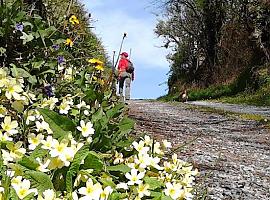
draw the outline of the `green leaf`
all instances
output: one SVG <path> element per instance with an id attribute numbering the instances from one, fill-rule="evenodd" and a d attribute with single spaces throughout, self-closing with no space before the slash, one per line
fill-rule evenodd
<path id="1" fill-rule="evenodd" d="M 124 106 L 124 104 L 119 104 L 117 105 L 111 109 L 106 112 L 106 116 L 107 115 L 109 119 L 117 117 L 122 113 Z"/>
<path id="2" fill-rule="evenodd" d="M 125 132 L 130 132 L 132 128 L 133 130 L 135 123 L 135 121 L 127 117 L 125 117 L 120 121 L 119 126 L 120 131 Z"/>
<path id="3" fill-rule="evenodd" d="M 150 190 L 154 190 L 158 188 L 161 188 L 164 184 L 161 182 L 156 178 L 152 177 L 147 177 L 147 175 L 144 179 L 145 183 L 149 185 L 150 186 Z"/>
<path id="4" fill-rule="evenodd" d="M 80 166 L 83 160 L 88 156 L 89 151 L 89 147 L 88 145 L 84 145 L 75 155 L 73 161 L 70 166 L 68 173 L 67 171 L 66 182 L 66 188 L 68 192 L 72 192 L 73 183 L 72 180 L 73 176 L 76 176 L 80 168 Z"/>
<path id="5" fill-rule="evenodd" d="M 66 188 L 67 192 L 71 193 L 73 190 L 73 177 L 70 171 L 68 171 L 66 175 Z"/>
<path id="6" fill-rule="evenodd" d="M 47 70 L 39 74 L 40 75 L 47 74 L 52 73 L 50 74 L 55 74 L 55 70 Z"/>
<path id="7" fill-rule="evenodd" d="M 151 195 L 149 196 L 153 197 L 154 200 L 161 200 L 162 192 L 159 192 L 151 191 Z"/>
<path id="8" fill-rule="evenodd" d="M 31 181 L 32 185 L 33 188 L 37 188 L 40 193 L 43 193 L 45 190 L 50 189 L 54 189 L 53 184 L 50 177 L 46 174 L 42 172 L 34 171 L 26 171 L 25 173 L 25 177 L 29 179 Z"/>
<path id="9" fill-rule="evenodd" d="M 12 102 L 12 103 L 11 107 L 15 109 L 18 113 L 22 113 L 24 110 L 24 105 L 22 101 L 16 101 Z"/>
<path id="10" fill-rule="evenodd" d="M 30 73 L 25 70 L 21 68 L 17 68 L 17 70 L 16 68 L 18 76 L 26 78 L 28 78 L 30 75 L 31 77 Z"/>
<path id="11" fill-rule="evenodd" d="M 31 170 L 36 170 L 37 167 L 39 167 L 39 164 L 34 158 L 25 156 L 17 163 Z"/>
<path id="12" fill-rule="evenodd" d="M 2 56 L 6 53 L 6 49 L 2 47 L 0 47 L 0 56 Z"/>
<path id="13" fill-rule="evenodd" d="M 167 196 L 166 195 L 162 193 L 161 198 L 161 200 L 173 200 L 171 197 Z"/>
<path id="14" fill-rule="evenodd" d="M 120 193 L 116 192 L 114 192 L 109 196 L 109 200 L 116 200 L 123 199 L 123 197 L 122 199 Z"/>
<path id="15" fill-rule="evenodd" d="M 34 76 L 29 76 L 28 79 L 29 83 L 33 84 L 33 85 L 37 83 L 37 78 Z"/>
<path id="16" fill-rule="evenodd" d="M 47 150 L 41 148 L 41 143 L 40 146 L 39 144 L 31 154 L 30 157 L 31 159 L 42 158 L 47 154 Z"/>
<path id="17" fill-rule="evenodd" d="M 101 118 L 102 120 L 103 114 L 104 113 L 102 108 L 101 106 L 95 114 L 93 114 L 92 119 L 93 122 L 99 121 Z"/>
<path id="18" fill-rule="evenodd" d="M 133 142 L 133 140 L 129 139 L 125 139 L 127 140 L 123 140 L 116 143 L 115 145 L 118 147 L 124 148 L 127 147 L 127 148 L 130 147 Z"/>
<path id="19" fill-rule="evenodd" d="M 120 133 L 115 135 L 113 140 L 117 141 L 121 141 L 123 138 L 125 136 L 133 130 L 135 123 L 135 121 L 131 119 L 127 118 L 129 117 L 124 117 L 120 122 L 118 126 L 119 128 Z"/>
<path id="20" fill-rule="evenodd" d="M 76 126 L 73 122 L 72 120 L 71 120 L 67 117 L 59 114 L 53 111 L 46 109 L 39 109 L 39 111 L 42 115 L 43 116 L 45 121 L 49 124 L 51 129 L 53 132 L 53 136 L 56 138 L 62 138 L 62 139 L 67 136 L 68 136 L 69 132 L 69 131 L 74 132 L 76 128 Z"/>
<path id="21" fill-rule="evenodd" d="M 25 26 L 23 27 L 30 26 L 32 30 L 33 26 L 30 22 L 23 22 L 22 24 Z"/>
<path id="22" fill-rule="evenodd" d="M 45 63 L 46 62 L 42 60 L 42 61 L 33 62 L 31 63 L 33 67 L 33 68 L 37 68 L 38 69 L 42 67 Z"/>
<path id="23" fill-rule="evenodd" d="M 100 172 L 103 168 L 103 163 L 98 155 L 94 151 L 90 151 L 84 161 L 84 163 L 82 167 L 84 169 L 94 169 L 94 172 Z"/>
<path id="24" fill-rule="evenodd" d="M 23 44 L 25 44 L 33 40 L 34 38 L 32 34 L 29 34 L 29 35 L 24 32 L 22 32 L 23 34 L 24 35 L 19 38 L 23 40 Z"/>
<path id="25" fill-rule="evenodd" d="M 125 173 L 127 173 L 131 171 L 131 168 L 126 165 L 122 164 L 114 166 L 108 166 L 107 169 L 109 171 L 117 171 Z"/>
<path id="26" fill-rule="evenodd" d="M 90 102 L 88 101 L 93 102 L 97 99 L 97 96 L 95 92 L 92 88 L 88 88 L 87 92 L 86 90 L 85 92 L 86 98 L 85 96 L 86 100 L 85 98 L 86 102 Z"/>
<path id="27" fill-rule="evenodd" d="M 19 197 L 18 197 L 14 188 L 10 188 L 9 194 L 9 198 L 7 199 L 14 200 L 19 200 Z"/>

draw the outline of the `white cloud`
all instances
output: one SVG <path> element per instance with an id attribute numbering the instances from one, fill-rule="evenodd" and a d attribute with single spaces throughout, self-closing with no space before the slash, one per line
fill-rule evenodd
<path id="1" fill-rule="evenodd" d="M 150 18 L 145 19 L 141 18 L 136 18 L 128 15 L 128 11 L 115 10 L 111 9 L 110 11 L 105 13 L 100 9 L 94 9 L 97 6 L 103 7 L 101 1 L 95 0 L 88 5 L 93 9 L 93 18 L 98 20 L 94 25 L 96 28 L 95 32 L 101 37 L 104 45 L 107 50 L 110 56 L 114 50 L 118 53 L 120 45 L 121 40 L 124 32 L 128 32 L 128 36 L 125 41 L 123 48 L 123 50 L 129 52 L 130 48 L 132 48 L 132 59 L 135 65 L 139 62 L 141 64 L 140 68 L 168 68 L 169 64 L 166 60 L 166 55 L 169 53 L 163 48 L 158 48 L 162 43 L 160 39 L 157 39 L 153 31 L 156 21 Z"/>

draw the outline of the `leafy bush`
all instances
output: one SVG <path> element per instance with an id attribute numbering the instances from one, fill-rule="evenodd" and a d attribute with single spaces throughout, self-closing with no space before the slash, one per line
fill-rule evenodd
<path id="1" fill-rule="evenodd" d="M 130 135 L 134 128 L 134 121 L 125 116 L 125 107 L 112 95 L 107 78 L 109 69 L 104 66 L 104 60 L 93 58 L 89 51 L 84 49 L 85 42 L 81 33 L 80 21 L 75 15 L 71 15 L 55 28 L 51 26 L 39 16 L 30 12 L 22 5 L 20 0 L 12 4 L 5 4 L 0 6 L 1 26 L 0 30 L 1 50 L 0 91 L 0 118 L 1 122 L 0 137 L 1 150 L 0 155 L 0 199 L 52 199 L 101 199 L 191 199 L 196 172 L 189 163 L 179 160 L 175 153 L 171 159 L 164 159 L 164 153 L 172 146 L 166 141 L 159 143 L 146 136 L 135 142 Z"/>

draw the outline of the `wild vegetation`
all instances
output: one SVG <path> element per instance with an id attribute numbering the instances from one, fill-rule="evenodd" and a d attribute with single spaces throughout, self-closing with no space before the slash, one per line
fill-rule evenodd
<path id="1" fill-rule="evenodd" d="M 164 48 L 172 48 L 172 53 L 167 57 L 171 62 L 171 66 L 168 83 L 169 89 L 169 98 L 174 96 L 178 98 L 181 91 L 188 88 L 191 99 L 200 99 L 219 98 L 223 96 L 233 96 L 242 92 L 242 96 L 254 96 L 253 94 L 266 98 L 264 103 L 269 104 L 270 95 L 269 90 L 269 85 L 270 37 L 270 6 L 269 1 L 261 0 L 257 1 L 249 0 L 225 1 L 213 0 L 215 1 L 203 0 L 169 0 L 164 3 L 165 9 L 165 13 L 163 18 L 159 20 L 155 31 L 157 35 L 164 38 Z M 241 99 L 245 102 L 256 102 L 255 99 L 248 101 Z"/>
<path id="2" fill-rule="evenodd" d="M 126 109 L 123 103 L 119 102 L 110 89 L 109 75 L 110 68 L 106 67 L 107 59 L 101 43 L 90 30 L 91 21 L 86 16 L 82 6 L 77 1 L 49 0 L 24 1 L 20 0 L 8 1 L 0 0 L 0 13 L 0 118 L 1 122 L 0 135 L 0 200 L 37 199 L 41 200 L 72 199 L 114 200 L 123 199 L 161 199 L 165 200 L 176 199 L 192 199 L 195 182 L 195 176 L 199 173 L 190 164 L 177 158 L 176 153 L 166 159 L 165 153 L 170 151 L 171 145 L 168 141 L 158 142 L 147 136 L 140 138 L 134 138 L 131 134 L 134 128 L 134 121 L 128 118 L 125 113 Z"/>

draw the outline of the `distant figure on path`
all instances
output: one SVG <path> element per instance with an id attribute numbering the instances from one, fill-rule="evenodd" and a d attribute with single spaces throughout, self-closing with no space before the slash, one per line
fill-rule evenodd
<path id="1" fill-rule="evenodd" d="M 187 90 L 185 89 L 183 93 L 181 95 L 182 100 L 181 98 L 182 102 L 187 102 L 188 98 Z"/>
<path id="2" fill-rule="evenodd" d="M 126 100 L 130 100 L 130 91 L 131 79 L 133 82 L 134 78 L 134 69 L 133 65 L 129 59 L 128 58 L 128 53 L 124 52 L 120 54 L 121 58 L 118 65 L 118 71 L 119 89 L 119 93 L 122 101 Z M 125 98 L 124 100 L 123 92 L 124 84 L 125 86 Z"/>

